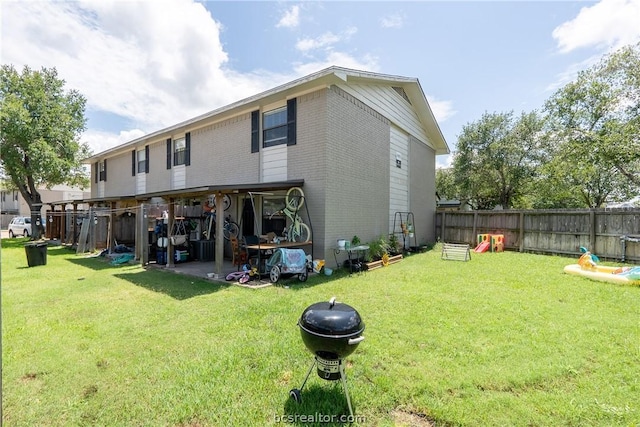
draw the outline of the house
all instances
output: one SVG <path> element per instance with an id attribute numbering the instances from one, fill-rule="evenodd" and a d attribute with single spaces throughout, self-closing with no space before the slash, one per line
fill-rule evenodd
<path id="1" fill-rule="evenodd" d="M 52 209 L 54 205 L 64 207 L 65 210 L 71 210 L 74 201 L 89 198 L 91 193 L 86 189 L 65 185 L 55 185 L 50 188 L 42 187 L 38 189 L 42 202 L 41 215 L 44 219 Z M 2 229 L 6 228 L 12 218 L 16 216 L 31 216 L 29 205 L 19 191 L 14 189 L 0 189 L 0 225 Z M 78 209 L 83 210 L 84 206 L 81 204 L 74 206 Z"/>
<path id="2" fill-rule="evenodd" d="M 197 231 L 188 233 L 190 239 L 202 239 L 202 208 L 207 201 L 223 201 L 227 196 L 230 203 L 224 214 L 239 224 L 243 235 L 265 234 L 271 230 L 279 234 L 290 219 L 276 212 L 285 205 L 285 193 L 292 187 L 303 188 L 305 205 L 298 212 L 311 227 L 314 258 L 333 259 L 337 240 L 357 236 L 364 242 L 400 231 L 396 212 L 412 212 L 418 245 L 434 241 L 435 193 L 435 157 L 450 151 L 417 79 L 348 69 L 334 66 L 94 155 L 86 161 L 92 165 L 91 205 L 110 207 L 112 212 L 145 204 L 149 208 L 165 203 L 170 216 L 185 217 L 198 223 Z M 216 260 L 225 248 L 221 238 L 215 242 Z M 217 213 L 223 213 L 221 203 L 217 203 Z M 216 266 L 216 272 L 222 268 L 221 260 Z"/>

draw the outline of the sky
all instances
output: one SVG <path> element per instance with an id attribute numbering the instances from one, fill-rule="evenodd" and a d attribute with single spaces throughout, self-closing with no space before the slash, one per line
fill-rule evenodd
<path id="1" fill-rule="evenodd" d="M 3 0 L 0 4 L 0 64 L 11 64 L 20 72 L 25 65 L 35 70 L 55 67 L 67 90 L 77 90 L 86 97 L 87 130 L 80 137 L 97 153 L 333 65 L 418 79 L 452 153 L 458 138 L 464 125 L 480 120 L 484 113 L 539 111 L 554 92 L 611 51 L 640 41 L 640 0 L 560 1 L 323 1 L 319 2 L 277 1 L 111 0 L 73 1 Z M 452 156 L 438 156 L 437 166 L 447 166 Z"/>

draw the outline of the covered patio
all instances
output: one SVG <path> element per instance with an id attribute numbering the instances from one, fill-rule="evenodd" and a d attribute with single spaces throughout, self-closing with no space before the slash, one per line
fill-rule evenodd
<path id="1" fill-rule="evenodd" d="M 115 218 L 122 202 L 126 204 L 130 212 L 135 212 L 135 258 L 144 266 L 152 266 L 174 270 L 175 272 L 224 281 L 226 274 L 239 268 L 225 257 L 225 239 L 215 237 L 213 241 L 214 251 L 212 261 L 175 262 L 176 245 L 171 237 L 165 240 L 166 244 L 166 265 L 152 263 L 150 253 L 150 225 L 157 213 L 152 214 L 154 204 L 150 201 L 160 199 L 167 203 L 166 221 L 168 230 L 173 230 L 180 220 L 176 213 L 176 206 L 184 204 L 184 200 L 202 200 L 213 195 L 215 196 L 215 206 L 212 210 L 216 218 L 225 218 L 223 199 L 228 196 L 250 203 L 253 210 L 254 223 L 251 228 L 259 233 L 262 228 L 256 210 L 256 197 L 266 195 L 271 195 L 275 192 L 303 186 L 305 180 L 290 180 L 264 183 L 208 186 L 142 194 L 135 196 L 135 206 L 131 206 L 132 198 L 121 199 L 109 198 L 94 198 L 77 202 L 87 203 L 92 208 L 99 204 L 109 203 L 109 209 L 100 215 L 109 217 L 101 226 L 106 228 L 106 247 L 112 252 L 118 243 L 112 226 L 115 222 Z M 224 221 L 215 221 L 214 236 L 223 236 Z M 308 248 L 313 255 L 313 243 Z"/>

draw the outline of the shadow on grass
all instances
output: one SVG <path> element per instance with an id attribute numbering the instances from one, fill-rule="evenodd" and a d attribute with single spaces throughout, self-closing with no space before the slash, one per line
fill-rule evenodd
<path id="1" fill-rule="evenodd" d="M 75 258 L 69 259 L 69 262 L 80 265 L 84 267 L 89 268 L 94 270 L 98 270 L 113 269 L 119 266 L 113 266 L 109 264 L 108 260 L 103 257 L 89 256 L 85 258 Z M 57 252 L 60 254 L 65 253 L 62 250 Z M 49 251 L 48 254 L 52 253 L 56 251 Z"/>
<path id="2" fill-rule="evenodd" d="M 155 270 L 141 270 L 133 272 L 125 271 L 132 268 L 132 264 L 111 265 L 108 259 L 101 257 L 92 257 L 90 258 L 83 258 L 69 259 L 70 262 L 95 270 L 111 270 L 113 276 L 127 281 L 135 285 L 149 290 L 155 292 L 163 293 L 177 300 L 183 300 L 216 292 L 222 289 L 226 289 L 230 285 L 220 282 L 213 282 L 186 275 L 181 275 Z"/>
<path id="3" fill-rule="evenodd" d="M 302 426 L 339 426 L 350 425 L 349 409 L 345 395 L 340 381 L 327 381 L 317 378 L 311 378 L 316 375 L 314 370 L 311 375 L 304 389 L 302 390 L 300 402 L 295 402 L 292 398 L 288 398 L 284 406 L 284 412 L 287 423 Z M 355 403 L 352 399 L 352 404 L 354 412 L 354 416 L 357 416 L 357 409 Z"/>
<path id="4" fill-rule="evenodd" d="M 363 272 L 350 274 L 344 267 L 337 270 L 334 268 L 331 276 L 327 276 L 323 273 L 311 274 L 306 282 L 300 282 L 297 278 L 287 279 L 284 281 L 277 283 L 280 285 L 289 286 L 291 290 L 302 290 L 319 285 L 325 284 L 342 278 L 356 278 L 367 273 Z"/>
<path id="5" fill-rule="evenodd" d="M 177 300 L 183 300 L 216 292 L 229 287 L 226 283 L 206 281 L 195 277 L 170 274 L 160 271 L 140 271 L 133 273 L 127 273 L 115 274 L 114 276 L 128 281 L 133 284 L 155 292 L 163 293 Z"/>

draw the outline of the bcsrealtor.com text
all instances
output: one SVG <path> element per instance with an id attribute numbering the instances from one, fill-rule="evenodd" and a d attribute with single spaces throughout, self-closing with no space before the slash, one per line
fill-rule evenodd
<path id="1" fill-rule="evenodd" d="M 312 414 L 292 414 L 274 415 L 274 422 L 277 423 L 355 423 L 353 422 L 362 423 L 366 422 L 365 416 L 351 415 L 347 415 L 325 414 L 316 412 Z"/>

